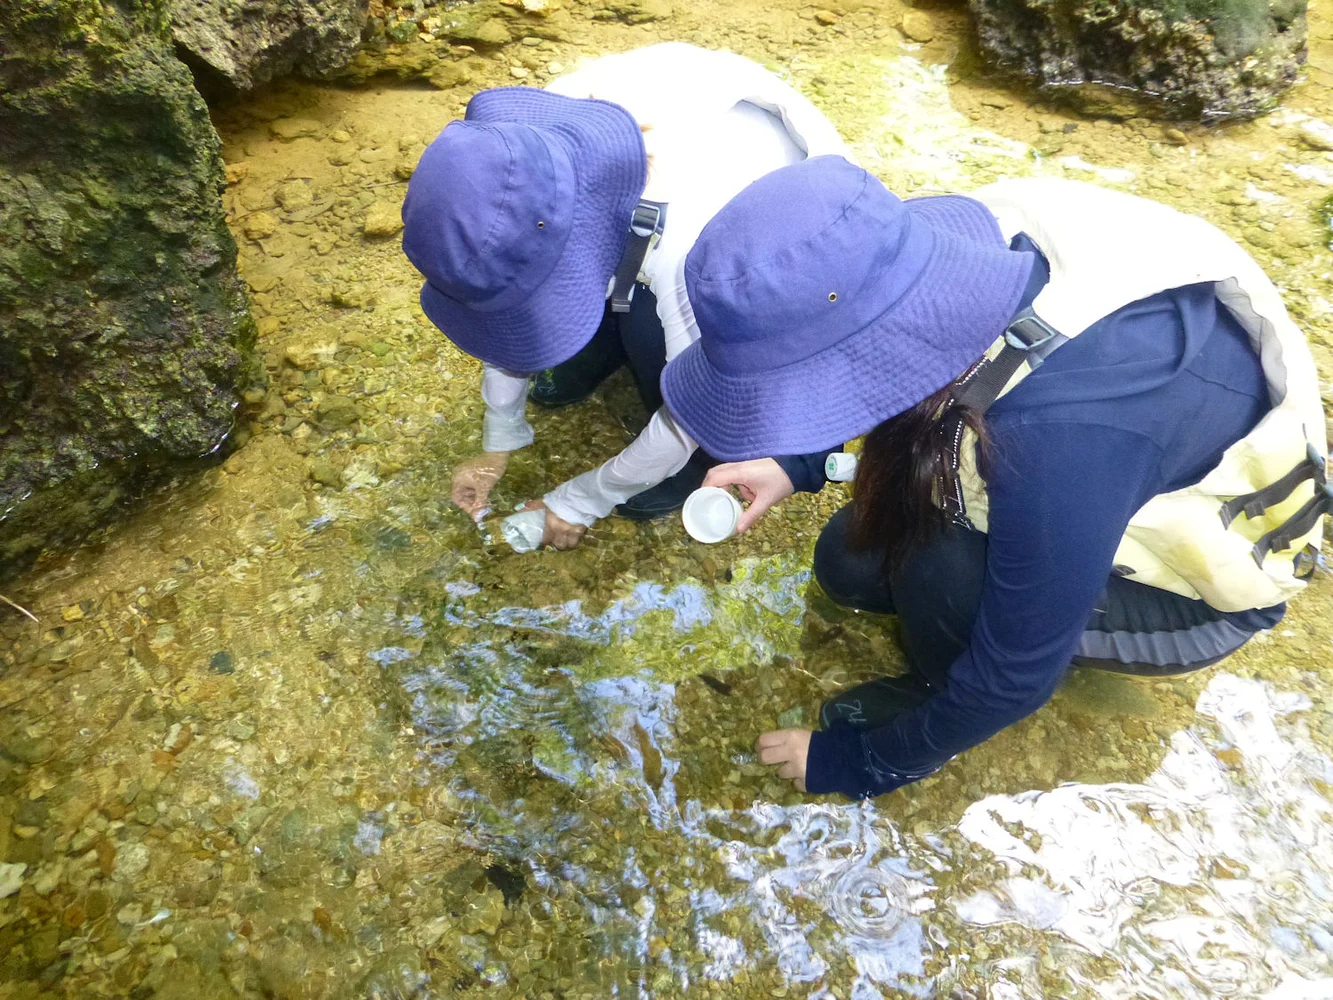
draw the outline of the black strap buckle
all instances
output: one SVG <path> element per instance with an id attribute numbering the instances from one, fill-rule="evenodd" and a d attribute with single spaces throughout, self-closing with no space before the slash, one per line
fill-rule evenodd
<path id="1" fill-rule="evenodd" d="M 1057 330 L 1035 313 L 1033 309 L 1029 306 L 1018 313 L 1006 329 L 1003 336 L 1007 345 L 1039 359 L 1044 356 L 1043 348 L 1057 346 L 1064 338 Z"/>
<path id="2" fill-rule="evenodd" d="M 663 206 L 657 203 L 641 201 L 636 207 L 633 213 L 630 226 L 630 232 L 635 236 L 642 238 L 649 238 L 656 233 L 660 233 L 664 216 Z"/>
<path id="3" fill-rule="evenodd" d="M 631 218 L 627 245 L 614 275 L 611 300 L 612 313 L 629 313 L 638 276 L 653 242 L 664 230 L 666 204 L 641 200 L 635 208 Z"/>

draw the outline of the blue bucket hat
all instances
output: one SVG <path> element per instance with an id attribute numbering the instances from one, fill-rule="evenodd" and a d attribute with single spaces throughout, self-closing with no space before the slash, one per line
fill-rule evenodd
<path id="1" fill-rule="evenodd" d="M 424 152 L 409 184 L 403 208 L 403 251 L 426 279 L 420 295 L 423 311 L 461 350 L 499 368 L 516 373 L 534 373 L 569 359 L 592 338 L 603 314 L 608 284 L 626 247 L 631 217 L 646 184 L 647 158 L 639 125 L 626 109 L 605 101 L 572 98 L 530 88 L 512 87 L 481 91 L 469 103 L 464 120 L 452 122 Z"/>
<path id="2" fill-rule="evenodd" d="M 976 361 L 1005 330 L 1027 284 L 1033 256 L 1009 250 L 994 217 L 980 202 L 958 195 L 899 200 L 878 179 L 840 157 L 822 155 L 779 169 L 748 185 L 706 225 L 685 263 L 686 289 L 702 338 L 667 364 L 661 386 L 671 414 L 706 451 L 726 461 L 814 452 L 853 439 L 946 386 Z"/>

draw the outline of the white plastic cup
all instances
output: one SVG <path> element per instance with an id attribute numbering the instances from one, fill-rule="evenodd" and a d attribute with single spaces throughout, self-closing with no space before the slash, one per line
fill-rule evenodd
<path id="1" fill-rule="evenodd" d="M 682 520 L 687 533 L 694 539 L 707 544 L 718 543 L 735 535 L 742 510 L 740 503 L 729 491 L 716 487 L 703 487 L 694 491 L 686 500 L 682 509 Z"/>
<path id="2" fill-rule="evenodd" d="M 851 481 L 855 478 L 858 462 L 857 455 L 840 451 L 827 455 L 825 467 L 825 475 L 828 480 L 834 482 L 846 482 Z"/>

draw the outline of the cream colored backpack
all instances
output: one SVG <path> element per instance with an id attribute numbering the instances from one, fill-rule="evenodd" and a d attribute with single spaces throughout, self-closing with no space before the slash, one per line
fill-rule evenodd
<path id="1" fill-rule="evenodd" d="M 1238 611 L 1281 604 L 1303 588 L 1297 557 L 1317 551 L 1322 535 L 1322 515 L 1333 507 L 1333 488 L 1325 478 L 1325 423 L 1316 371 L 1304 336 L 1290 320 L 1276 288 L 1249 255 L 1212 225 L 1152 201 L 1088 184 L 1052 179 L 1023 179 L 991 185 L 971 194 L 994 212 L 1007 239 L 1024 232 L 1041 248 L 1051 267 L 1050 282 L 987 355 L 988 360 L 969 373 L 954 389 L 983 410 L 1031 371 L 1032 362 L 1060 340 L 1074 337 L 1121 307 L 1164 290 L 1206 281 L 1216 282 L 1218 298 L 1246 329 L 1260 358 L 1273 406 L 1248 435 L 1228 448 L 1217 466 L 1196 485 L 1154 497 L 1132 517 L 1115 556 L 1115 572 L 1132 580 L 1206 602 L 1221 611 Z M 975 443 L 959 432 L 957 489 L 941 502 L 979 530 L 987 530 L 986 486 L 975 470 Z"/>

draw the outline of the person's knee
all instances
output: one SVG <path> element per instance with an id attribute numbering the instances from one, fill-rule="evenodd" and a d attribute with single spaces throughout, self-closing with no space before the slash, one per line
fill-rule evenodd
<path id="1" fill-rule="evenodd" d="M 816 543 L 813 561 L 813 571 L 817 584 L 831 600 L 841 606 L 879 613 L 892 613 L 892 604 L 882 570 L 882 560 L 877 552 L 855 551 L 850 544 L 851 509 L 850 504 L 835 514 L 826 525 Z"/>
<path id="2" fill-rule="evenodd" d="M 843 508 L 834 515 L 822 530 L 815 545 L 812 568 L 816 581 L 827 595 L 840 603 L 839 598 L 845 588 L 841 587 L 843 572 L 843 565 L 847 556 L 845 516 L 849 508 Z"/>

